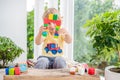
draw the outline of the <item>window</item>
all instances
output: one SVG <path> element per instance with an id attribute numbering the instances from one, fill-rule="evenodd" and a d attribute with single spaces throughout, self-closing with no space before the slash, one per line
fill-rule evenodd
<path id="1" fill-rule="evenodd" d="M 120 4 L 118 4 L 119 3 L 118 0 L 115 0 L 115 3 L 114 0 L 73 0 L 75 1 L 74 4 L 75 2 L 74 11 L 75 11 L 74 14 L 74 60 L 81 62 L 85 62 L 90 63 L 91 60 L 96 58 L 91 56 L 95 55 L 95 49 L 93 47 L 92 43 L 88 42 L 91 40 L 89 37 L 86 37 L 87 28 L 85 28 L 83 27 L 87 20 L 92 19 L 96 14 L 100 14 L 105 12 L 108 11 L 119 9 Z M 97 62 L 97 59 L 94 61 Z M 100 61 L 99 59 L 98 61 Z M 117 5 L 116 4 L 117 2 Z"/>

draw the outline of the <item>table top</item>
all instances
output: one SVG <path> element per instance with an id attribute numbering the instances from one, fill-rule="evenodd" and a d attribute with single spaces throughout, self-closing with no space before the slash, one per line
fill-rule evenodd
<path id="1" fill-rule="evenodd" d="M 80 75 L 76 73 L 75 75 L 71 75 L 69 72 L 69 69 L 27 69 L 29 70 L 25 73 L 20 74 L 22 75 L 4 75 L 4 80 L 100 80 L 99 76 L 95 75 L 90 75 L 86 74 L 84 75 Z"/>

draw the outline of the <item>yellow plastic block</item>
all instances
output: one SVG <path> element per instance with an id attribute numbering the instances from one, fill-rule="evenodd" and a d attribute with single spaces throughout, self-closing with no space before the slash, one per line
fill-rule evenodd
<path id="1" fill-rule="evenodd" d="M 53 14 L 49 14 L 49 20 L 53 20 Z"/>
<path id="2" fill-rule="evenodd" d="M 14 68 L 10 68 L 9 71 L 9 75 L 14 75 Z"/>

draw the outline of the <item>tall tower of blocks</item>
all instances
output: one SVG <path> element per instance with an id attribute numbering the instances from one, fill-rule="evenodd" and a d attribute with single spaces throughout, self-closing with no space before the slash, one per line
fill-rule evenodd
<path id="1" fill-rule="evenodd" d="M 54 34 L 54 38 L 58 38 L 59 34 L 58 33 L 59 28 L 60 30 L 61 23 L 61 19 L 60 21 L 57 14 L 49 14 L 48 18 L 44 18 L 44 26 L 46 29 L 46 31 L 45 31 L 41 34 L 45 37 L 47 37 L 48 33 L 47 31 L 49 23 L 53 23 L 56 24 L 55 29 L 56 30 Z"/>

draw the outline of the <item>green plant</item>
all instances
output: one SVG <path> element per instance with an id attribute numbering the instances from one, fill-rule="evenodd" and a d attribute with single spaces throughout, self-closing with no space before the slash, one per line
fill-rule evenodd
<path id="1" fill-rule="evenodd" d="M 119 62 L 120 60 L 120 10 L 118 10 L 116 11 L 106 12 L 102 14 L 98 15 L 97 15 L 90 20 L 87 21 L 85 25 L 85 27 L 89 28 L 88 29 L 87 34 L 90 38 L 91 36 L 93 47 L 94 49 L 95 47 L 96 52 L 94 56 L 94 58 L 98 59 L 100 61 L 105 61 L 110 62 L 112 58 L 116 57 L 115 56 L 115 53 L 118 53 L 119 57 Z"/>
<path id="2" fill-rule="evenodd" d="M 91 61 L 87 61 L 91 59 L 91 55 L 96 51 L 93 48 L 91 43 L 89 43 L 90 38 L 89 40 L 89 38 L 85 36 L 87 29 L 83 28 L 84 23 L 85 25 L 86 20 L 93 18 L 96 14 L 100 14 L 107 11 L 112 10 L 113 10 L 113 4 L 114 0 L 103 0 L 105 1 L 99 0 L 74 0 L 74 5 L 75 3 L 74 10 L 75 10 L 74 13 L 74 24 L 75 22 L 74 27 L 74 60 L 86 62 L 90 62 Z M 86 59 L 82 57 L 86 57 L 88 59 Z"/>
<path id="3" fill-rule="evenodd" d="M 10 38 L 0 36 L 0 60 L 3 61 L 2 67 L 3 66 L 4 68 L 6 64 L 7 66 L 8 62 L 12 62 L 15 58 L 20 56 L 21 53 L 22 55 L 23 50 L 24 49 L 22 49 L 15 44 Z"/>
<path id="4" fill-rule="evenodd" d="M 28 51 L 27 55 L 28 60 L 29 59 L 33 58 L 34 44 L 34 10 L 30 11 L 32 12 L 28 12 L 27 17 L 27 53 Z"/>

